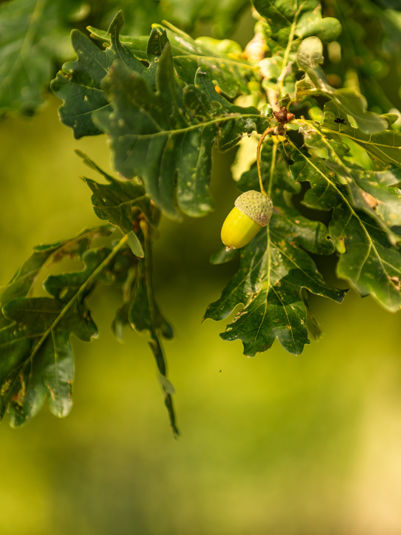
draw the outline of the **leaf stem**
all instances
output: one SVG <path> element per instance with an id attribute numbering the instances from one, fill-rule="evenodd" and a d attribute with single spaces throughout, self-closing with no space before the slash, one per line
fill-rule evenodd
<path id="1" fill-rule="evenodd" d="M 304 4 L 301 4 L 298 8 L 293 21 L 291 27 L 286 49 L 284 54 L 281 72 L 277 80 L 276 92 L 277 94 L 277 100 L 280 100 L 281 94 L 283 87 L 284 80 L 286 76 L 289 56 L 294 39 L 294 36 L 298 17 Z"/>

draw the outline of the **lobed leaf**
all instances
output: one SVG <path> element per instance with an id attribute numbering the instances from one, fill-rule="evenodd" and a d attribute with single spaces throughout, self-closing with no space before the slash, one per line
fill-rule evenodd
<path id="1" fill-rule="evenodd" d="M 312 126 L 309 130 L 303 131 L 305 142 L 310 153 L 317 158 L 321 157 L 318 168 L 325 170 L 332 180 L 347 186 L 350 204 L 355 208 L 363 210 L 379 224 L 386 233 L 391 243 L 399 243 L 400 239 L 394 233 L 400 233 L 401 213 L 401 191 L 398 186 L 401 176 L 401 170 L 396 168 L 384 170 L 375 170 L 372 161 L 367 158 L 367 152 L 363 152 L 349 137 L 334 136 L 326 135 L 327 129 L 319 130 L 317 126 Z"/>
<path id="2" fill-rule="evenodd" d="M 109 31 L 111 45 L 107 50 L 102 50 L 92 41 L 81 32 L 75 29 L 71 34 L 72 45 L 79 58 L 75 61 L 65 63 L 62 69 L 51 83 L 51 87 L 54 92 L 64 103 L 60 108 L 60 118 L 62 122 L 73 129 L 75 138 L 79 138 L 86 135 L 96 135 L 102 133 L 92 120 L 92 112 L 110 107 L 106 97 L 101 87 L 102 82 L 113 62 L 117 57 L 124 62 L 140 71 L 145 72 L 145 67 L 128 52 L 118 39 L 118 35 L 123 23 L 122 14 L 118 13 L 114 18 L 110 26 Z"/>
<path id="3" fill-rule="evenodd" d="M 329 228 L 331 233 L 338 241 L 342 241 L 342 250 L 337 267 L 337 273 L 339 277 L 348 279 L 362 295 L 371 295 L 390 311 L 395 312 L 401 308 L 401 251 L 390 243 L 385 234 L 376 223 L 367 216 L 350 212 L 348 206 L 340 205 L 335 210 Z"/>
<path id="4" fill-rule="evenodd" d="M 139 218 L 144 218 L 153 226 L 157 225 L 159 218 L 159 214 L 152 204 L 150 199 L 147 195 L 142 184 L 138 181 L 121 181 L 105 173 L 96 166 L 95 168 L 107 178 L 109 184 L 103 184 L 89 178 L 84 177 L 83 179 L 92 192 L 92 205 L 97 216 L 101 219 L 106 220 L 117 226 L 125 233 L 131 233 L 138 225 Z M 94 166 L 93 162 L 84 155 L 80 153 L 91 166 Z"/>
<path id="5" fill-rule="evenodd" d="M 349 140 L 358 144 L 363 147 L 373 160 L 384 166 L 390 164 L 401 168 L 401 134 L 389 129 L 376 134 L 368 134 L 356 128 L 353 128 L 349 123 L 346 114 L 333 103 L 329 103 L 332 105 L 326 105 L 324 114 L 323 129 L 324 132 L 341 140 Z"/>
<path id="6" fill-rule="evenodd" d="M 312 258 L 306 251 L 328 254 L 333 250 L 321 223 L 313 223 L 301 217 L 294 219 L 294 211 L 283 206 L 273 216 L 269 227 L 260 231 L 255 239 L 242 250 L 239 270 L 223 291 L 221 298 L 207 307 L 205 317 L 217 320 L 225 318 L 241 303 L 243 307 L 221 336 L 227 340 L 239 339 L 243 342 L 245 354 L 252 356 L 259 352 L 267 350 L 277 337 L 287 351 L 297 354 L 301 353 L 305 344 L 309 343 L 308 332 L 308 315 L 307 298 L 304 290 L 339 301 L 341 301 L 344 292 L 329 288 L 318 271 Z"/>
<path id="7" fill-rule="evenodd" d="M 390 311 L 397 311 L 401 305 L 401 287 L 399 283 L 401 267 L 401 250 L 393 234 L 393 229 L 387 227 L 387 214 L 377 213 L 368 202 L 361 203 L 361 198 L 356 198 L 356 193 L 361 186 L 366 187 L 364 183 L 367 177 L 362 178 L 352 169 L 347 173 L 339 156 L 334 153 L 329 141 L 327 141 L 332 160 L 337 155 L 337 166 L 331 160 L 311 158 L 290 142 L 297 156 L 303 158 L 306 163 L 305 173 L 298 178 L 308 180 L 313 188 L 305 196 L 306 203 L 316 208 L 333 209 L 332 217 L 329 224 L 329 232 L 335 242 L 337 251 L 340 255 L 337 270 L 338 277 L 346 278 L 362 295 L 370 294 Z M 372 187 L 376 193 L 379 188 L 388 188 L 386 194 L 391 197 L 396 206 L 392 213 L 396 215 L 396 222 L 401 205 L 399 192 L 393 191 L 391 186 L 373 184 Z M 339 176 L 345 178 L 349 180 L 335 180 Z"/>
<path id="8" fill-rule="evenodd" d="M 119 38 L 124 47 L 128 49 L 135 58 L 145 62 L 151 62 L 161 54 L 167 39 L 170 44 L 174 65 L 180 78 L 189 84 L 193 83 L 196 72 L 199 68 L 208 75 L 209 79 L 218 87 L 221 92 L 230 98 L 235 98 L 239 93 L 249 94 L 248 79 L 257 79 L 257 68 L 243 59 L 240 46 L 233 41 L 225 40 L 220 41 L 215 39 L 202 37 L 194 39 L 168 22 L 162 24 L 153 24 L 151 33 L 149 37 L 133 37 L 121 35 Z M 92 37 L 99 39 L 109 46 L 112 42 L 110 33 L 89 26 Z"/>
<path id="9" fill-rule="evenodd" d="M 198 71 L 194 85 L 186 85 L 182 88 L 175 76 L 170 46 L 166 44 L 154 70 L 154 85 L 138 72 L 129 69 L 119 61 L 115 62 L 103 84 L 104 89 L 112 105 L 112 113 L 105 110 L 94 115 L 95 122 L 110 136 L 113 150 L 115 167 L 125 177 L 141 176 L 147 193 L 166 214 L 174 218 L 180 217 L 180 210 L 193 217 L 203 216 L 212 210 L 212 203 L 208 190 L 211 168 L 212 148 L 218 141 L 221 147 L 227 148 L 237 143 L 244 132 L 250 132 L 258 128 L 259 114 L 254 108 L 240 108 L 230 104 L 216 93 L 206 75 Z"/>
<path id="10" fill-rule="evenodd" d="M 336 106 L 353 124 L 353 125 L 364 133 L 369 135 L 381 132 L 387 128 L 388 124 L 387 120 L 375 113 L 367 111 L 367 103 L 365 98 L 351 89 L 335 89 L 328 83 L 323 71 L 320 66 L 323 61 L 323 47 L 322 43 L 318 37 L 308 37 L 302 41 L 299 47 L 297 55 L 297 60 L 299 67 L 307 73 L 308 79 L 313 85 L 317 93 L 324 95 L 333 101 Z"/>
<path id="11" fill-rule="evenodd" d="M 5 411 L 9 412 L 11 425 L 20 425 L 35 415 L 48 398 L 51 411 L 57 416 L 62 417 L 68 413 L 72 405 L 71 394 L 74 369 L 73 358 L 70 336 L 74 334 L 83 340 L 90 341 L 97 333 L 97 328 L 85 303 L 85 299 L 90 292 L 105 266 L 112 260 L 121 247 L 122 243 L 112 250 L 103 248 L 99 249 L 87 249 L 90 243 L 96 236 L 110 232 L 106 227 L 86 231 L 74 239 L 55 245 L 41 247 L 41 258 L 36 252 L 24 265 L 1 296 L 3 323 L 0 332 L 0 346 L 2 350 L 2 359 L 0 367 L 0 415 L 4 417 Z M 58 260 L 65 256 L 83 257 L 85 267 L 80 271 L 48 276 L 43 287 L 49 292 L 47 297 L 24 297 L 31 291 L 40 270 L 51 255 Z"/>

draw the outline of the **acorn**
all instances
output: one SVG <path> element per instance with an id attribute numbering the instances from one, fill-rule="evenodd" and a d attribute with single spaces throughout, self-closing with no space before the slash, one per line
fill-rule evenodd
<path id="1" fill-rule="evenodd" d="M 234 207 L 227 216 L 222 226 L 221 233 L 221 239 L 224 245 L 229 249 L 235 249 L 243 247 L 253 239 L 261 228 L 267 226 L 270 220 L 273 209 L 273 204 L 270 198 L 266 194 L 253 190 L 249 190 L 238 196 L 234 203 Z"/>

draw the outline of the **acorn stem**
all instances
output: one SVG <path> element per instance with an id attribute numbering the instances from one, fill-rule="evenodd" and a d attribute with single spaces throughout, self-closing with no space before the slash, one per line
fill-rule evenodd
<path id="1" fill-rule="evenodd" d="M 276 142 L 274 137 L 273 140 L 274 138 L 272 153 L 272 154 L 269 177 L 268 190 L 268 196 L 271 197 L 271 193 L 274 175 L 275 168 L 276 164 L 277 150 L 278 145 L 277 140 Z"/>
<path id="2" fill-rule="evenodd" d="M 273 127 L 268 127 L 263 133 L 260 138 L 258 143 L 257 150 L 257 170 L 260 190 L 263 194 L 267 195 L 267 194 L 264 188 L 263 183 L 261 172 L 261 151 L 263 143 L 265 139 L 269 134 L 273 133 L 274 129 Z"/>

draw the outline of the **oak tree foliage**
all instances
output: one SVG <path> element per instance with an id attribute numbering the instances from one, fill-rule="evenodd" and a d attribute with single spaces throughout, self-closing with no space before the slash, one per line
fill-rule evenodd
<path id="1" fill-rule="evenodd" d="M 174 332 L 157 305 L 152 282 L 152 245 L 161 216 L 176 219 L 206 216 L 214 207 L 209 191 L 213 150 L 237 149 L 236 167 L 251 150 L 254 162 L 243 171 L 237 183 L 239 191 L 262 188 L 273 200 L 274 212 L 269 225 L 240 251 L 219 251 L 211 258 L 214 264 L 237 260 L 238 270 L 205 313 L 206 319 L 229 320 L 221 336 L 226 340 L 241 340 L 247 356 L 268 350 L 277 339 L 289 353 L 298 354 L 320 331 L 307 303 L 311 294 L 341 302 L 346 290 L 330 285 L 319 270 L 318 258 L 325 257 L 335 266 L 337 277 L 362 295 L 370 295 L 391 313 L 401 308 L 401 140 L 399 113 L 382 83 L 391 42 L 398 57 L 401 13 L 392 5 L 363 1 L 360 24 L 350 16 L 348 3 L 312 0 L 253 0 L 255 36 L 245 49 L 231 39 L 193 38 L 169 22 L 155 22 L 147 36 L 125 31 L 123 13 L 117 12 L 107 30 L 92 26 L 71 31 L 72 54 L 51 81 L 51 89 L 61 101 L 60 118 L 76 138 L 105 134 L 109 140 L 117 178 L 104 172 L 88 156 L 78 153 L 88 165 L 88 176 L 83 178 L 91 191 L 93 208 L 101 223 L 75 237 L 52 244 L 38 246 L 6 286 L 0 298 L 0 415 L 8 414 L 11 425 L 20 425 L 37 413 L 46 399 L 53 414 L 64 417 L 70 411 L 74 365 L 72 335 L 89 342 L 98 332 L 87 301 L 91 293 L 108 283 L 121 289 L 121 303 L 111 327 L 119 338 L 127 326 L 147 333 L 160 378 L 173 431 L 178 433 L 172 401 L 173 388 L 168 379 L 162 339 L 171 338 Z M 13 0 L 0 6 L 0 65 L 0 110 L 32 111 L 38 106 L 55 60 L 54 40 L 75 20 L 84 21 L 79 2 Z M 218 10 L 212 23 L 227 30 L 245 2 L 232 2 L 224 15 Z M 363 36 L 363 24 L 374 16 L 381 27 L 370 44 Z M 183 24 L 190 28 L 197 16 L 211 17 L 206 3 L 192 3 L 193 15 Z M 58 264 L 57 273 L 43 277 L 43 272 Z M 258 140 L 262 135 L 260 161 L 256 162 Z M 369 72 L 369 60 L 376 61 L 376 72 Z"/>

